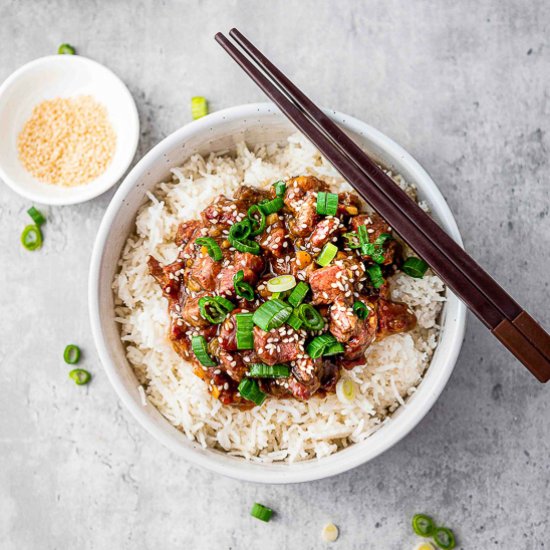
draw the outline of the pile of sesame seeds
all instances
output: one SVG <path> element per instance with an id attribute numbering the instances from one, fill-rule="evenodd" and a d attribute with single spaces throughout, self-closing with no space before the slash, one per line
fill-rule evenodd
<path id="1" fill-rule="evenodd" d="M 70 98 L 57 98 L 44 101 L 37 105 L 19 135 L 17 144 L 19 157 L 25 169 L 40 181 L 61 186 L 75 186 L 85 184 L 95 179 L 105 171 L 112 160 L 116 147 L 116 134 L 108 119 L 106 108 L 89 95 L 83 95 Z"/>

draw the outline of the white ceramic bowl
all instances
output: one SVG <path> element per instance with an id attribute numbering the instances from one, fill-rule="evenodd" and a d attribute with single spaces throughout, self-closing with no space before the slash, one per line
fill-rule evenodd
<path id="1" fill-rule="evenodd" d="M 244 480 L 269 483 L 290 483 L 320 479 L 343 472 L 370 460 L 399 441 L 423 418 L 442 391 L 453 369 L 462 343 L 465 327 L 465 306 L 449 291 L 441 322 L 442 326 L 440 342 L 427 372 L 418 389 L 403 407 L 399 408 L 388 423 L 364 441 L 323 459 L 291 464 L 262 464 L 250 463 L 217 451 L 205 449 L 190 441 L 167 421 L 152 405 L 142 407 L 136 379 L 127 360 L 113 312 L 114 303 L 111 287 L 121 249 L 129 233 L 133 230 L 136 212 L 147 200 L 145 193 L 169 177 L 169 169 L 183 164 L 191 154 L 231 150 L 237 142 L 244 140 L 250 144 L 279 142 L 296 130 L 272 104 L 251 104 L 220 111 L 185 126 L 165 139 L 148 153 L 131 171 L 114 196 L 102 222 L 93 251 L 89 282 L 89 300 L 92 330 L 100 357 L 109 378 L 121 399 L 135 417 L 154 437 L 191 462 L 219 473 Z M 448 206 L 431 178 L 413 158 L 398 145 L 375 129 L 356 119 L 333 111 L 326 111 L 383 165 L 401 174 L 411 183 L 416 184 L 420 198 L 428 202 L 436 219 L 457 242 L 461 243 L 460 234 Z"/>
<path id="2" fill-rule="evenodd" d="M 136 152 L 139 136 L 139 120 L 135 102 L 123 82 L 111 71 L 95 61 L 76 55 L 51 55 L 28 63 L 13 73 L 0 87 L 0 178 L 16 192 L 32 201 L 45 204 L 64 205 L 87 201 L 105 192 L 121 178 L 131 163 Z M 73 187 L 63 187 L 38 181 L 24 168 L 18 157 L 17 138 L 24 124 L 31 115 L 33 108 L 43 100 L 77 95 L 90 95 L 106 107 L 109 119 L 117 135 L 117 142 L 115 154 L 106 171 L 93 181 Z"/>

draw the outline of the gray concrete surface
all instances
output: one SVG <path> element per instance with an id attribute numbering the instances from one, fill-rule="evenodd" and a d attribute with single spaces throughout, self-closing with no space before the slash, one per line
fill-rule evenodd
<path id="1" fill-rule="evenodd" d="M 235 482 L 192 467 L 163 448 L 139 427 L 121 405 L 102 371 L 90 335 L 86 295 L 87 268 L 94 235 L 112 193 L 78 206 L 43 209 L 48 216 L 43 250 L 28 254 L 18 242 L 29 204 L 2 185 L 0 197 L 0 549 L 241 549 L 321 548 L 320 528 L 329 519 L 341 526 L 341 536 L 334 549 L 408 549 L 415 544 L 408 522 L 412 514 L 423 510 L 457 530 L 462 548 L 547 549 L 550 530 L 550 395 L 471 316 L 463 350 L 449 385 L 429 415 L 406 439 L 370 464 L 330 480 L 298 486 L 269 487 Z M 30 59 L 54 52 L 61 41 L 75 44 L 80 53 L 106 64 L 126 81 L 138 104 L 142 128 L 139 155 L 190 119 L 189 97 L 198 94 L 208 96 L 212 110 L 265 98 L 213 41 L 214 32 L 237 25 L 321 103 L 363 118 L 402 144 L 425 166 L 440 186 L 458 220 L 467 248 L 527 307 L 549 327 L 550 235 L 549 205 L 550 55 L 548 36 L 550 5 L 546 0 L 475 0 L 285 1 L 81 1 L 58 0 L 21 2 L 0 0 L 0 81 Z M 68 341 L 78 343 L 84 351 L 84 366 L 94 373 L 93 384 L 81 389 L 68 380 L 61 354 Z M 248 509 L 255 499 L 273 506 L 280 514 L 269 526 L 250 519 Z"/>

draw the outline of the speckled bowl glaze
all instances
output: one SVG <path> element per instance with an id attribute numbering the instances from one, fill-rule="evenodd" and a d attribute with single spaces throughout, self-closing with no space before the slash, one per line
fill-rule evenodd
<path id="1" fill-rule="evenodd" d="M 387 423 L 369 438 L 328 457 L 290 464 L 265 464 L 251 463 L 216 450 L 206 449 L 191 441 L 173 426 L 151 405 L 143 407 L 138 390 L 138 382 L 126 358 L 118 327 L 114 320 L 114 301 L 111 287 L 120 253 L 127 237 L 133 231 L 137 210 L 147 201 L 146 192 L 152 190 L 157 183 L 170 177 L 169 169 L 183 164 L 192 154 L 231 150 L 241 140 L 251 144 L 280 142 L 296 130 L 273 104 L 249 104 L 217 112 L 185 126 L 166 138 L 149 152 L 130 172 L 111 201 L 101 224 L 94 247 L 89 275 L 89 300 L 91 324 L 96 345 L 107 375 L 122 401 L 140 423 L 159 441 L 194 464 L 231 477 L 249 481 L 280 484 L 310 481 L 335 475 L 367 462 L 392 446 L 408 434 L 430 409 L 444 388 L 451 374 L 461 347 L 465 328 L 465 307 L 449 290 L 442 316 L 440 342 L 421 384 L 404 406 L 399 408 Z M 405 150 L 374 128 L 352 117 L 333 111 L 327 111 L 330 117 L 344 128 L 379 162 L 417 186 L 419 197 L 427 201 L 435 218 L 456 241 L 461 243 L 461 237 L 451 211 L 430 176 Z"/>

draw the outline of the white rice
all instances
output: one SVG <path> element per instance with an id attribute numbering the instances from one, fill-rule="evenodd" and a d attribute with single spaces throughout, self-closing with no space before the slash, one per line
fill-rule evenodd
<path id="1" fill-rule="evenodd" d="M 216 448 L 247 459 L 265 462 L 282 461 L 291 462 L 326 456 L 353 443 L 363 440 L 377 430 L 397 407 L 406 405 L 406 399 L 418 385 L 436 347 L 439 328 L 437 322 L 443 301 L 444 284 L 430 272 L 420 280 L 399 273 L 391 279 L 392 298 L 407 303 L 418 317 L 418 327 L 412 332 L 393 335 L 373 344 L 367 351 L 365 364 L 343 374 L 355 382 L 358 394 L 351 403 L 342 403 L 335 394 L 302 402 L 292 399 L 268 398 L 263 406 L 244 411 L 222 404 L 208 394 L 206 384 L 192 373 L 192 368 L 175 353 L 168 338 L 169 320 L 166 301 L 156 283 L 148 273 L 147 257 L 151 254 L 166 263 L 173 261 L 177 252 L 173 240 L 178 224 L 185 220 L 199 217 L 199 213 L 220 193 L 230 197 L 241 184 L 266 187 L 281 178 L 309 174 L 319 177 L 339 191 L 351 189 L 332 167 L 302 135 L 289 136 L 287 144 L 264 146 L 251 150 L 244 144 L 239 144 L 235 155 L 193 156 L 184 166 L 172 170 L 172 181 L 160 183 L 136 216 L 136 233 L 128 238 L 119 262 L 120 268 L 113 285 L 116 303 L 116 318 L 121 326 L 121 336 L 127 348 L 127 357 L 146 393 L 148 401 L 189 438 L 206 447 Z M 396 182 L 414 196 L 414 189 L 399 176 L 392 175 Z"/>

